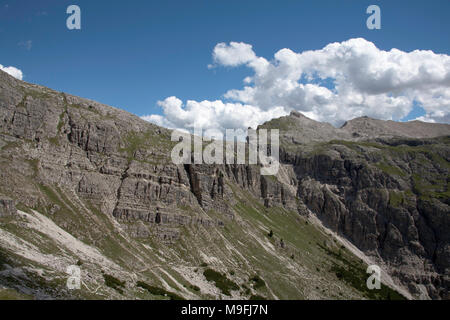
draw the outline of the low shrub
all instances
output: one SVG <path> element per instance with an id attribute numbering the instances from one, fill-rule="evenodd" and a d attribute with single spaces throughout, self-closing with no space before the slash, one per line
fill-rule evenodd
<path id="1" fill-rule="evenodd" d="M 256 289 L 261 288 L 266 286 L 265 281 L 258 276 L 259 275 L 254 275 L 254 276 L 250 278 L 250 282 L 251 281 L 255 284 L 252 286 Z"/>
<path id="2" fill-rule="evenodd" d="M 230 291 L 235 290 L 239 290 L 239 286 L 235 283 L 227 278 L 226 275 L 220 273 L 212 269 L 206 269 L 203 274 L 207 280 L 208 281 L 215 282 L 216 287 L 220 289 L 222 293 L 226 295 L 231 296 L 231 295 Z"/>
<path id="3" fill-rule="evenodd" d="M 138 281 L 136 285 L 148 291 L 149 293 L 153 295 L 162 296 L 170 298 L 170 300 L 185 300 L 185 299 L 179 296 L 174 293 L 167 291 L 164 289 L 154 286 L 152 286 L 142 281 Z"/>
<path id="4" fill-rule="evenodd" d="M 113 288 L 121 294 L 123 294 L 123 290 L 125 287 L 125 282 L 123 282 L 111 275 L 107 274 L 103 274 L 106 286 Z"/>
<path id="5" fill-rule="evenodd" d="M 200 291 L 200 288 L 199 287 L 195 285 L 192 285 L 189 287 L 195 291 Z"/>

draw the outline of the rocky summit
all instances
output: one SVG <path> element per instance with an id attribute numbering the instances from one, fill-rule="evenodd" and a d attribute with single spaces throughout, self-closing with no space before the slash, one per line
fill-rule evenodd
<path id="1" fill-rule="evenodd" d="M 17 80 L 0 70 L 0 298 L 37 299 L 450 299 L 450 193 L 449 189 L 450 125 L 425 123 L 416 121 L 404 123 L 372 119 L 365 117 L 350 120 L 340 128 L 315 121 L 295 112 L 288 116 L 272 120 L 258 127 L 280 129 L 280 169 L 276 176 L 262 176 L 258 165 L 236 164 L 213 165 L 199 164 L 176 165 L 169 159 L 173 145 L 170 130 L 156 126 L 124 111 L 89 100 Z M 366 286 L 368 264 L 381 267 L 381 288 L 372 290 Z"/>

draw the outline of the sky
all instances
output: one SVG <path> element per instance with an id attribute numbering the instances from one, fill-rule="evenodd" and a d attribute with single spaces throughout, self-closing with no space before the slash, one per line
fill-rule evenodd
<path id="1" fill-rule="evenodd" d="M 377 118 L 403 121 L 417 119 L 432 122 L 450 122 L 450 0 L 419 1 L 409 0 L 317 0 L 313 1 L 291 0 L 179 0 L 150 1 L 146 0 L 115 1 L 59 0 L 0 0 L 0 68 L 26 81 L 94 100 L 123 109 L 163 126 L 190 129 L 197 124 L 211 129 L 246 128 L 297 110 L 316 120 L 329 122 L 337 126 L 354 117 L 366 115 Z M 81 10 L 81 30 L 69 30 L 66 25 L 68 5 L 77 4 Z M 368 30 L 366 9 L 371 5 L 378 5 L 381 11 L 381 29 Z"/>

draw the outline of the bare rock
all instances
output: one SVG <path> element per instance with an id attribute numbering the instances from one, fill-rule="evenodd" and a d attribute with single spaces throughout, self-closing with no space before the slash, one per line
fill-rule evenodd
<path id="1" fill-rule="evenodd" d="M 16 209 L 14 200 L 11 199 L 3 196 L 0 196 L 0 218 L 3 217 L 8 217 L 15 216 L 17 213 L 17 209 Z"/>

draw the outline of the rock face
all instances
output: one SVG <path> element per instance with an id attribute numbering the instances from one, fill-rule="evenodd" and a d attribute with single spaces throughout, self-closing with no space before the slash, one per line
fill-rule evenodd
<path id="1" fill-rule="evenodd" d="M 17 212 L 15 205 L 14 200 L 8 198 L 3 196 L 0 196 L 0 218 L 3 217 L 9 217 L 14 216 L 18 213 Z"/>
<path id="2" fill-rule="evenodd" d="M 450 275 L 449 237 L 450 223 L 449 161 L 450 157 L 449 137 L 431 138 L 450 134 L 450 126 L 444 124 L 432 125 L 420 122 L 400 123 L 364 118 L 360 118 L 350 121 L 340 129 L 333 129 L 337 138 L 343 131 L 350 133 L 345 140 L 337 140 L 328 135 L 322 136 L 323 142 L 315 145 L 304 139 L 301 147 L 292 138 L 297 126 L 300 133 L 319 127 L 311 120 L 293 113 L 284 121 L 290 124 L 289 131 L 281 138 L 283 142 L 281 157 L 282 163 L 292 165 L 297 183 L 297 197 L 328 227 L 345 237 L 380 264 L 386 265 L 391 274 L 405 283 L 415 296 L 449 299 Z M 273 127 L 272 122 L 261 127 Z M 411 138 L 416 133 L 417 138 Z"/>
<path id="3" fill-rule="evenodd" d="M 309 156 L 311 157 L 297 156 L 292 159 L 298 179 L 298 195 L 310 210 L 331 229 L 346 237 L 361 250 L 381 263 L 388 265 L 388 270 L 408 284 L 410 291 L 420 295 L 420 291 L 416 284 L 424 284 L 431 298 L 447 297 L 449 285 L 449 249 L 450 239 L 448 233 L 450 227 L 448 187 L 446 179 L 449 175 L 448 168 L 428 160 L 413 148 L 404 155 L 407 158 L 397 158 L 395 154 L 389 157 L 389 165 L 380 164 L 379 160 L 384 151 L 366 151 L 364 160 L 360 159 L 346 147 L 338 144 L 329 147 L 335 149 L 336 154 Z M 450 155 L 448 146 L 436 144 L 427 151 L 443 152 L 447 160 Z"/>
<path id="4" fill-rule="evenodd" d="M 316 215 L 324 225 L 340 234 L 386 269 L 396 282 L 418 298 L 449 298 L 450 255 L 449 178 L 450 140 L 450 126 L 414 122 L 406 124 L 363 118 L 351 120 L 341 128 L 314 121 L 298 113 L 268 122 L 260 127 L 281 129 L 281 167 L 276 177 L 260 175 L 260 167 L 253 165 L 177 165 L 172 163 L 169 156 L 174 143 L 170 141 L 170 131 L 146 122 L 132 114 L 95 102 L 19 81 L 0 71 L 0 193 L 6 194 L 22 205 L 45 213 L 59 226 L 79 240 L 116 252 L 110 243 L 116 229 L 121 238 L 154 239 L 170 245 L 176 245 L 183 241 L 182 234 L 197 232 L 208 244 L 214 242 L 210 234 L 226 234 L 231 232 L 227 225 L 232 221 L 243 228 L 242 213 L 247 213 L 256 219 L 266 211 L 282 209 L 296 214 L 296 218 Z M 14 204 L 12 200 L 0 199 L 0 216 L 14 214 Z M 276 241 L 283 245 L 264 244 L 264 255 L 274 247 L 290 248 L 289 235 Z M 295 247 L 295 256 L 311 254 Z M 247 236 L 256 237 L 253 229 L 244 229 Z M 280 229 L 292 230 L 290 225 L 281 225 Z M 275 215 L 266 221 L 276 221 L 281 218 Z M 122 246 L 121 255 L 132 249 Z M 249 203 L 259 210 L 251 210 L 246 207 Z M 221 249 L 231 247 L 227 241 Z M 301 269 L 298 265 L 289 270 Z"/>

